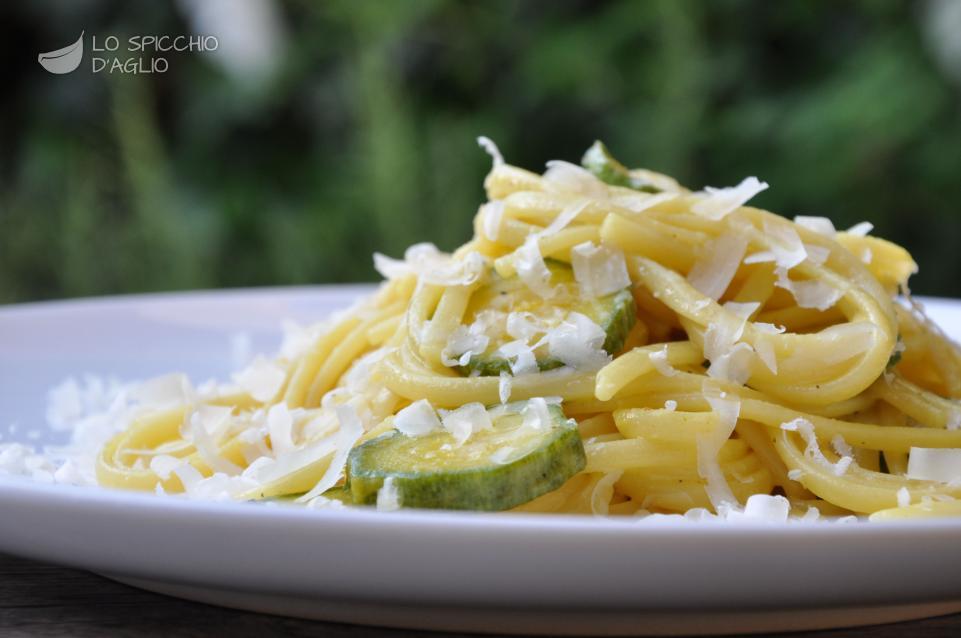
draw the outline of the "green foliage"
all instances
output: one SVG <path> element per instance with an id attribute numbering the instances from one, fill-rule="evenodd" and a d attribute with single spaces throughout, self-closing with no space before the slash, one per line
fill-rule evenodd
<path id="1" fill-rule="evenodd" d="M 727 0 L 709 3 L 687 0 L 566 2 L 345 2 L 279 4 L 286 32 L 281 64 L 265 83 L 245 82 L 224 72 L 207 54 L 180 54 L 167 74 L 150 76 L 48 75 L 37 65 L 14 69 L 0 110 L 0 302 L 148 290 L 372 280 L 371 251 L 399 255 L 409 243 L 427 240 L 449 250 L 469 237 L 489 161 L 473 140 L 482 133 L 495 139 L 510 162 L 537 170 L 551 157 L 577 162 L 594 139 L 604 139 L 619 160 L 672 174 L 691 187 L 728 185 L 755 174 L 773 185 L 756 203 L 784 214 L 827 214 L 841 227 L 868 219 L 880 234 L 906 244 L 922 267 L 913 289 L 923 293 L 961 296 L 961 214 L 961 86 L 937 59 L 923 25 L 927 5 L 884 1 L 832 2 Z M 57 13 L 56 27 L 44 26 L 27 4 L 0 9 L 0 19 L 21 34 L 20 50 L 39 50 L 85 28 L 88 34 L 179 33 L 189 31 L 175 4 L 100 2 Z"/>

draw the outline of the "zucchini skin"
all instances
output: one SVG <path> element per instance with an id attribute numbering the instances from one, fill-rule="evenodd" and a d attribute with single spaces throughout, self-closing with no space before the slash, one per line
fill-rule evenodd
<path id="1" fill-rule="evenodd" d="M 612 356 L 620 352 L 630 331 L 635 326 L 637 310 L 634 298 L 629 287 L 606 296 L 582 302 L 571 308 L 588 316 L 599 325 L 606 335 L 603 349 Z M 466 365 L 456 367 L 464 376 L 498 376 L 502 373 L 512 374 L 509 361 L 505 358 L 489 354 L 472 355 Z M 536 359 L 539 371 L 544 372 L 562 367 L 564 362 L 549 356 Z M 547 262 L 553 274 L 564 273 L 570 276 L 570 265 L 549 258 Z M 510 280 L 502 280 L 492 285 L 500 286 L 508 284 Z"/>
<path id="2" fill-rule="evenodd" d="M 368 441 L 352 451 L 348 461 L 349 488 L 355 504 L 375 504 L 378 491 L 390 476 L 405 508 L 500 511 L 518 506 L 559 487 L 586 466 L 586 457 L 579 433 L 575 425 L 567 421 L 559 407 L 550 406 L 553 418 L 561 423 L 550 430 L 544 443 L 523 457 L 502 465 L 493 463 L 480 467 L 456 470 L 403 471 L 379 469 L 376 465 L 377 452 L 385 446 L 390 446 L 397 437 L 407 437 L 399 432 L 392 432 Z"/>

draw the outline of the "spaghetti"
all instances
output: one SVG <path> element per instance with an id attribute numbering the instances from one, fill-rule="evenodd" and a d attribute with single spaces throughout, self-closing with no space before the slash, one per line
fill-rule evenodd
<path id="1" fill-rule="evenodd" d="M 506 164 L 491 142 L 481 139 L 495 161 L 484 183 L 488 198 L 475 216 L 473 239 L 449 256 L 424 243 L 408 250 L 403 262 L 375 255 L 375 263 L 387 279 L 375 294 L 345 312 L 290 336 L 276 359 L 259 359 L 228 383 L 194 389 L 179 377 L 147 398 L 129 424 L 100 451 L 96 478 L 104 486 L 245 499 L 292 497 L 316 505 L 331 503 L 325 495 L 342 483 L 349 450 L 396 428 L 399 413 L 415 404 L 442 411 L 478 403 L 488 406 L 537 397 L 559 397 L 565 416 L 577 420 L 587 464 L 563 485 L 516 508 L 528 512 L 617 514 L 742 511 L 747 502 L 790 509 L 793 514 L 870 515 L 874 519 L 961 514 L 961 354 L 926 317 L 907 292 L 907 280 L 917 267 L 905 249 L 867 234 L 864 225 L 839 233 L 826 218 L 786 219 L 744 204 L 767 186 L 752 177 L 732 188 L 690 192 L 669 177 L 648 171 L 624 169 L 596 144 L 581 166 L 552 161 L 543 176 Z M 597 347 L 598 323 L 570 320 L 569 307 L 627 285 L 633 299 L 630 327 L 615 353 Z M 525 294 L 523 307 L 478 308 L 478 298 L 492 279 L 517 281 Z M 468 363 L 487 351 L 504 357 L 499 373 L 480 373 Z M 550 283 L 553 265 L 574 273 L 565 287 Z"/>

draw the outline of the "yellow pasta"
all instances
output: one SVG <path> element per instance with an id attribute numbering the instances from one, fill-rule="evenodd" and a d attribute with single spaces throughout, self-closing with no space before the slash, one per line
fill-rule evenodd
<path id="1" fill-rule="evenodd" d="M 396 427 L 396 414 L 424 400 L 436 411 L 541 398 L 558 401 L 566 417 L 576 419 L 586 458 L 584 468 L 555 489 L 513 509 L 522 512 L 618 515 L 665 513 L 744 511 L 750 498 L 781 499 L 795 516 L 816 508 L 824 515 L 870 515 L 871 520 L 961 515 L 961 488 L 943 476 L 932 478 L 912 449 L 961 450 L 961 354 L 907 294 L 907 279 L 918 267 L 900 246 L 853 231 L 838 233 L 822 218 L 790 220 L 744 204 L 764 186 L 751 177 L 735 188 L 690 192 L 665 175 L 608 164 L 552 164 L 543 176 L 505 164 L 498 157 L 485 182 L 488 199 L 474 219 L 474 238 L 449 256 L 427 245 L 412 246 L 403 262 L 377 257 L 387 279 L 376 294 L 334 318 L 303 331 L 301 344 L 247 374 L 266 388 L 218 388 L 139 415 L 99 453 L 98 481 L 111 487 L 178 492 L 220 480 L 234 498 L 314 497 L 342 481 L 348 451 Z M 625 285 L 632 308 L 614 352 L 561 337 L 557 325 L 570 326 L 572 311 L 616 290 Z M 523 293 L 524 302 L 483 292 L 484 287 L 506 281 Z M 572 274 L 561 290 L 546 267 L 552 263 Z M 471 358 L 487 352 L 503 358 L 488 370 Z M 610 336 L 611 329 L 588 317 L 588 333 Z M 521 355 L 536 357 L 536 367 L 521 369 Z M 567 357 L 564 347 L 588 353 Z"/>

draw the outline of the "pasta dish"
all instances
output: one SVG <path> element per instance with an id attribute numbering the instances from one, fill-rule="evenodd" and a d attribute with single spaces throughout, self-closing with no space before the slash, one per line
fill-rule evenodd
<path id="1" fill-rule="evenodd" d="M 192 386 L 182 374 L 160 377 L 136 388 L 137 407 L 125 414 L 95 460 L 96 479 L 101 486 L 243 500 L 283 499 L 318 507 L 430 508 L 645 516 L 672 514 L 762 519 L 870 516 L 871 520 L 961 514 L 961 361 L 958 349 L 912 300 L 906 283 L 918 267 L 904 248 L 870 235 L 867 222 L 839 232 L 826 217 L 785 218 L 745 204 L 768 185 L 750 176 L 735 187 L 690 191 L 662 173 L 626 169 L 598 142 L 576 164 L 553 160 L 542 175 L 506 164 L 492 141 L 479 140 L 493 158 L 471 240 L 449 255 L 428 244 L 411 245 L 401 260 L 375 254 L 375 266 L 386 279 L 372 296 L 315 325 L 289 330 L 276 357 L 259 357 L 226 382 Z"/>

